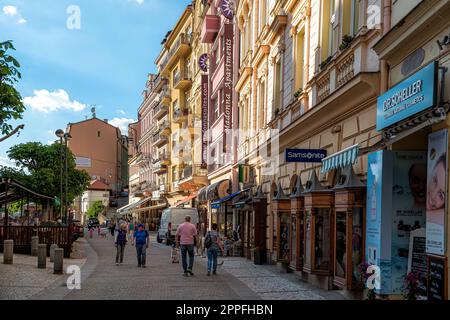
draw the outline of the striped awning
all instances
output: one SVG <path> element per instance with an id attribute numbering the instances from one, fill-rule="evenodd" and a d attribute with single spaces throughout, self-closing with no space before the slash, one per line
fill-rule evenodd
<path id="1" fill-rule="evenodd" d="M 350 165 L 355 164 L 357 159 L 359 155 L 359 146 L 360 145 L 356 144 L 340 151 L 327 157 L 322 160 L 322 166 L 321 173 L 326 173 L 332 170 L 344 168 Z"/>

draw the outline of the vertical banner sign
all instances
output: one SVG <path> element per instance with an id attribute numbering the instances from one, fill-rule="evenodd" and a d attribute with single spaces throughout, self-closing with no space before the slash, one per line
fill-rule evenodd
<path id="1" fill-rule="evenodd" d="M 224 96 L 224 135 L 223 152 L 227 154 L 227 141 L 232 129 L 232 111 L 233 89 L 233 29 L 234 31 L 233 24 L 225 24 L 224 41 L 224 65 L 225 69 L 224 76 L 224 88 L 223 92 Z"/>
<path id="2" fill-rule="evenodd" d="M 427 191 L 426 232 L 426 250 L 427 254 L 445 255 L 446 208 L 447 190 L 447 175 L 448 159 L 447 155 L 448 141 L 448 131 L 445 129 L 429 134 L 427 161 L 428 159 L 428 169 L 427 174 L 428 178 Z"/>
<path id="3" fill-rule="evenodd" d="M 208 75 L 202 75 L 201 82 L 201 94 L 202 116 L 202 168 L 207 168 L 207 157 L 208 139 L 207 135 L 208 129 L 208 112 L 209 90 L 209 79 Z"/>

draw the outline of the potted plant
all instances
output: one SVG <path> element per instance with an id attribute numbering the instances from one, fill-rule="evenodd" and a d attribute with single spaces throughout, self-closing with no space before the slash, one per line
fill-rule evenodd
<path id="1" fill-rule="evenodd" d="M 302 89 L 301 88 L 294 93 L 294 98 L 298 99 L 298 98 L 302 93 Z"/>
<path id="2" fill-rule="evenodd" d="M 420 285 L 423 280 L 424 280 L 424 276 L 421 273 L 417 272 L 409 272 L 406 277 L 405 280 L 405 286 L 403 290 L 405 300 L 409 300 L 413 301 L 417 300 L 417 299 L 420 294 Z"/>
<path id="3" fill-rule="evenodd" d="M 325 68 L 331 61 L 332 57 L 330 55 L 328 58 L 321 62 L 320 67 L 321 70 Z"/>
<path id="4" fill-rule="evenodd" d="M 342 42 L 340 46 L 339 47 L 340 50 L 342 51 L 346 49 L 350 44 L 353 40 L 354 38 L 352 36 L 348 35 L 344 35 L 342 39 Z"/>

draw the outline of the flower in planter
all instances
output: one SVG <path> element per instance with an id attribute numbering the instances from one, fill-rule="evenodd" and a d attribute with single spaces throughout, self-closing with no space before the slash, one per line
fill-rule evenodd
<path id="1" fill-rule="evenodd" d="M 367 282 L 369 278 L 373 275 L 375 271 L 371 273 L 366 272 L 371 265 L 366 262 L 362 262 L 362 263 L 358 265 L 358 271 L 360 274 L 360 280 L 364 287 Z M 376 300 L 375 288 L 368 289 L 366 300 Z"/>
<path id="2" fill-rule="evenodd" d="M 302 94 L 302 89 L 297 90 L 294 94 L 294 97 L 297 98 Z"/>
<path id="3" fill-rule="evenodd" d="M 352 36 L 348 35 L 344 35 L 342 39 L 342 42 L 340 46 L 339 47 L 340 50 L 342 51 L 346 49 L 350 44 L 353 40 L 354 38 Z"/>
<path id="4" fill-rule="evenodd" d="M 405 285 L 403 291 L 405 300 L 416 300 L 419 295 L 420 291 L 420 285 L 425 279 L 424 275 L 419 272 L 409 272 L 406 277 L 405 280 Z"/>

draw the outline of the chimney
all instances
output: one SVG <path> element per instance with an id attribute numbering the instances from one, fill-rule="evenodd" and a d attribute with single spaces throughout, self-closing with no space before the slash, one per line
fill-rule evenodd
<path id="1" fill-rule="evenodd" d="M 108 119 L 104 119 L 104 122 L 108 123 Z"/>

